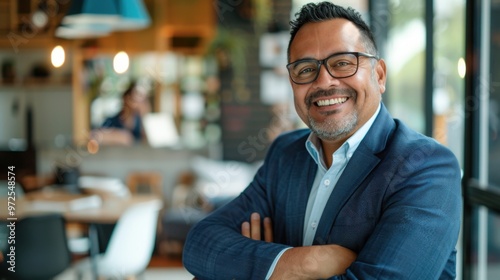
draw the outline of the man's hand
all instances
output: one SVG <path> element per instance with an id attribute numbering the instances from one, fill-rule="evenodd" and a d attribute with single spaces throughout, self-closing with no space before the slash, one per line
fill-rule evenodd
<path id="1" fill-rule="evenodd" d="M 278 279 L 296 280 L 317 279 L 323 279 L 338 275 L 345 273 L 345 271 L 357 257 L 354 252 L 344 247 L 337 245 L 331 244 L 329 245 L 320 245 L 291 248 L 285 251 L 279 260 L 275 269 L 271 276 L 271 280 Z M 264 241 L 269 242 L 273 242 L 273 231 L 271 219 L 266 217 L 261 225 L 261 218 L 259 214 L 255 212 L 251 214 L 249 222 L 243 222 L 241 226 L 241 232 L 243 236 L 256 240 L 262 240 L 262 224 L 264 229 Z"/>
<path id="2" fill-rule="evenodd" d="M 243 236 L 256 240 L 262 240 L 261 225 L 261 219 L 259 213 L 252 213 L 250 218 L 250 222 L 246 222 L 242 223 L 241 228 L 241 232 Z M 265 217 L 263 221 L 264 233 L 264 241 L 269 242 L 273 242 L 273 231 L 271 219 L 269 217 Z"/>

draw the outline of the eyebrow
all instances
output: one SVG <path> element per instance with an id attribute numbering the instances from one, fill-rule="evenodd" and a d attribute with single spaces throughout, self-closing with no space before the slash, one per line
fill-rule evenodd
<path id="1" fill-rule="evenodd" d="M 347 51 L 342 51 L 334 52 L 329 54 L 325 57 L 321 59 L 317 59 L 313 57 L 306 57 L 298 59 L 288 63 L 289 64 L 290 64 L 302 61 L 308 60 L 312 60 L 321 61 L 325 59 L 334 55 L 341 54 L 343 54 L 355 52 L 365 53 L 362 51 L 349 51 L 345 50 Z"/>

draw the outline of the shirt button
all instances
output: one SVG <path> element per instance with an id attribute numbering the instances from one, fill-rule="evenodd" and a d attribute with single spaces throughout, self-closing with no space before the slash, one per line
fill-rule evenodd
<path id="1" fill-rule="evenodd" d="M 329 186 L 330 185 L 330 181 L 331 180 L 327 179 L 324 181 L 324 185 L 327 186 Z"/>
<path id="2" fill-rule="evenodd" d="M 317 225 L 317 223 L 316 222 L 312 222 L 311 225 L 312 228 L 315 229 Z"/>

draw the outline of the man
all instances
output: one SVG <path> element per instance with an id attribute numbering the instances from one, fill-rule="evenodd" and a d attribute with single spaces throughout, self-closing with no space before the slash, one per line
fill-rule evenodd
<path id="1" fill-rule="evenodd" d="M 184 266 L 200 279 L 455 279 L 455 247 L 459 233 L 461 207 L 460 170 L 454 154 L 434 140 L 412 131 L 399 121 L 392 118 L 381 102 L 381 94 L 385 92 L 386 74 L 385 62 L 377 57 L 377 51 L 371 32 L 358 13 L 327 2 L 305 5 L 292 23 L 291 37 L 288 50 L 288 67 L 297 113 L 310 129 L 296 131 L 280 136 L 271 146 L 264 163 L 246 190 L 237 198 L 196 225 L 189 234 L 184 251 Z"/>

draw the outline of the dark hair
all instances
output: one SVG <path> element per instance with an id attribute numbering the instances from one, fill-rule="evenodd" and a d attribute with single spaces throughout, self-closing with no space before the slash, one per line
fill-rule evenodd
<path id="1" fill-rule="evenodd" d="M 124 98 L 131 95 L 137 85 L 135 81 L 132 81 L 129 85 L 127 89 L 123 92 L 122 97 L 123 98 Z"/>
<path id="2" fill-rule="evenodd" d="M 340 18 L 345 19 L 353 23 L 359 30 L 361 34 L 365 39 L 363 43 L 365 45 L 366 51 L 372 51 L 374 55 L 378 55 L 376 44 L 372 33 L 369 27 L 363 20 L 359 12 L 350 7 L 346 8 L 336 5 L 330 2 L 322 2 L 318 3 L 309 3 L 303 6 L 299 12 L 295 14 L 296 19 L 291 21 L 290 20 L 291 32 L 290 42 L 289 40 L 287 55 L 290 60 L 290 46 L 300 28 L 306 23 L 317 22 Z"/>

